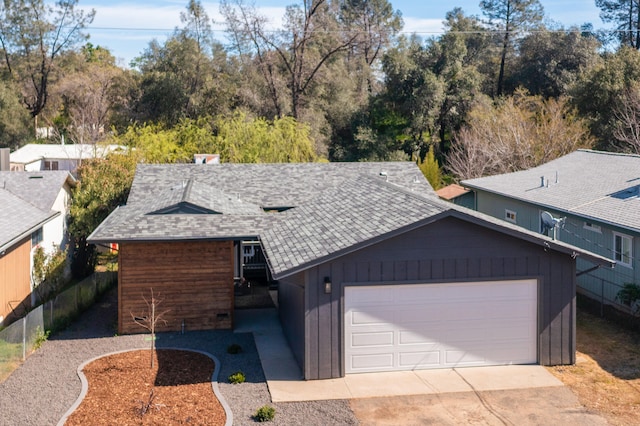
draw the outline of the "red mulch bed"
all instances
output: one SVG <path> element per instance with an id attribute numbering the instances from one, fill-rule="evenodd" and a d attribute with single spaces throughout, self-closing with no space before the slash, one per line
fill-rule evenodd
<path id="1" fill-rule="evenodd" d="M 85 366 L 83 372 L 88 382 L 88 392 L 78 408 L 69 416 L 65 424 L 66 426 L 84 425 L 225 425 L 226 415 L 222 406 L 212 390 L 211 377 L 214 370 L 214 363 L 209 357 L 196 352 L 160 349 L 154 353 L 154 367 L 151 368 L 150 350 L 131 351 L 103 357 Z"/>

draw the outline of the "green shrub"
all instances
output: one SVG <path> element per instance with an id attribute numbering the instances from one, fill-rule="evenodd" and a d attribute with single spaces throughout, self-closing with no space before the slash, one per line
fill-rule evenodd
<path id="1" fill-rule="evenodd" d="M 228 378 L 229 383 L 234 384 L 239 384 L 245 382 L 245 375 L 243 372 L 239 371 L 230 375 Z"/>
<path id="2" fill-rule="evenodd" d="M 44 331 L 38 326 L 36 329 L 35 333 L 35 337 L 33 345 L 33 350 L 35 350 L 39 349 L 42 345 L 48 338 L 50 334 L 50 330 Z"/>
<path id="3" fill-rule="evenodd" d="M 238 354 L 242 352 L 242 347 L 238 344 L 234 344 L 236 343 L 229 345 L 227 348 L 227 353 L 230 354 Z"/>
<path id="4" fill-rule="evenodd" d="M 640 302 L 640 286 L 633 283 L 625 283 L 622 289 L 617 293 L 616 298 L 622 303 L 632 308 L 632 310 L 638 311 L 638 306 L 635 302 Z"/>
<path id="5" fill-rule="evenodd" d="M 271 421 L 274 419 L 275 415 L 275 408 L 272 407 L 267 405 L 264 405 L 258 409 L 254 415 L 254 420 L 260 422 L 264 422 Z"/>

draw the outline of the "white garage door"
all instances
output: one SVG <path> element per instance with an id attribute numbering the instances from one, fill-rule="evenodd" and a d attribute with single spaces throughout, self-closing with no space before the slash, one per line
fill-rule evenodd
<path id="1" fill-rule="evenodd" d="M 519 280 L 469 283 L 365 286 L 351 286 L 345 288 L 345 361 L 346 373 L 514 364 L 529 364 L 537 362 L 537 280 Z"/>

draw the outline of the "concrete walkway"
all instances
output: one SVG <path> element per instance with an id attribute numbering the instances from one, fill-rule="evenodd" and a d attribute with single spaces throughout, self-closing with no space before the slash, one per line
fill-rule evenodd
<path id="1" fill-rule="evenodd" d="M 336 379 L 305 381 L 285 338 L 275 309 L 235 310 L 235 332 L 252 332 L 273 402 L 285 402 L 383 397 L 465 392 L 474 392 L 552 387 L 563 387 L 562 383 L 541 366 L 533 365 L 478 367 L 375 373 L 353 374 Z"/>

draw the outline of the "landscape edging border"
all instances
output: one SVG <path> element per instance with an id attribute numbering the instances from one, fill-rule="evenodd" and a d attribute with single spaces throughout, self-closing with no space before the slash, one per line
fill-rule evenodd
<path id="1" fill-rule="evenodd" d="M 225 412 L 226 416 L 225 426 L 233 426 L 233 415 L 230 407 L 220 392 L 217 379 L 220 371 L 221 366 L 219 360 L 213 355 L 207 352 L 200 350 L 188 348 L 170 347 L 162 347 L 155 350 L 177 350 L 195 352 L 206 356 L 213 360 L 214 364 L 214 370 L 211 379 L 211 383 L 214 394 L 221 404 Z M 63 426 L 68 418 L 80 405 L 86 396 L 88 389 L 88 382 L 83 372 L 84 367 L 92 362 L 105 357 L 133 351 L 144 350 L 148 350 L 148 348 L 135 348 L 111 352 L 94 357 L 82 363 L 77 369 L 77 374 L 81 381 L 81 392 L 74 404 L 68 409 L 57 424 L 57 426 Z"/>

